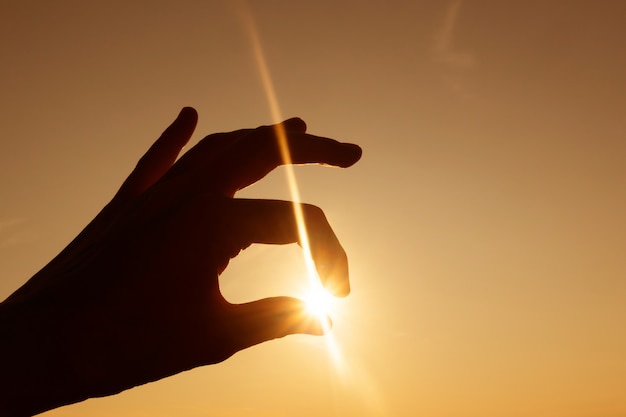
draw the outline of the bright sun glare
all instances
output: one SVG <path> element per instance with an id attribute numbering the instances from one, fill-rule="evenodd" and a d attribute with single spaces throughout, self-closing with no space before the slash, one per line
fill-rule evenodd
<path id="1" fill-rule="evenodd" d="M 309 291 L 302 297 L 307 306 L 308 313 L 314 316 L 323 323 L 325 323 L 332 312 L 332 304 L 335 298 L 319 284 L 317 285 L 310 285 Z"/>
<path id="2" fill-rule="evenodd" d="M 334 338 L 329 334 L 330 328 L 329 320 L 331 305 L 334 297 L 323 288 L 320 282 L 311 254 L 308 236 L 301 206 L 301 201 L 294 171 L 291 165 L 292 161 L 284 129 L 281 125 L 277 125 L 276 132 L 282 159 L 285 166 L 285 172 L 293 203 L 294 214 L 298 227 L 299 240 L 303 251 L 309 283 L 309 289 L 302 296 L 311 315 L 318 319 L 323 326 L 329 351 L 337 366 L 341 363 L 338 347 Z M 264 56 L 253 18 L 246 10 L 242 14 L 246 20 L 246 25 L 249 32 L 256 60 L 274 123 L 279 124 L 282 119 L 271 77 Z"/>

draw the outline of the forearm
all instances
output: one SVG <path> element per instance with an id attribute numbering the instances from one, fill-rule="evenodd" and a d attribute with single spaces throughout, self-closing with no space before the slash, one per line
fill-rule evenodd
<path id="1" fill-rule="evenodd" d="M 64 313 L 55 306 L 52 300 L 35 302 L 29 301 L 0 303 L 0 415 L 9 417 L 14 416 L 29 416 L 64 405 L 80 401 L 87 398 L 75 373 L 67 349 L 68 344 Z"/>
<path id="2" fill-rule="evenodd" d="M 136 309 L 133 314 L 123 313 L 116 308 L 107 309 L 100 307 L 102 303 L 115 306 L 116 302 L 106 300 L 107 294 L 122 292 L 118 289 L 99 287 L 97 293 L 85 291 L 80 292 L 81 296 L 68 296 L 61 291 L 43 291 L 0 303 L 0 417 L 29 416 L 62 406 L 82 401 L 89 398 L 106 396 L 198 366 L 194 363 L 181 366 L 178 362 L 185 362 L 178 353 L 170 351 L 177 346 L 170 341 L 175 339 L 160 331 L 149 332 L 159 334 L 157 339 L 145 336 L 146 328 L 134 314 L 143 316 L 143 309 Z"/>

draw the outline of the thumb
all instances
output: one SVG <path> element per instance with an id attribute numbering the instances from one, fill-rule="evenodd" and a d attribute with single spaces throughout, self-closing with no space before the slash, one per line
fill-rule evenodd
<path id="1" fill-rule="evenodd" d="M 300 299 L 289 297 L 273 297 L 242 304 L 232 305 L 233 314 L 231 323 L 233 327 L 233 341 L 235 345 L 235 350 L 241 350 L 260 343 L 292 334 L 300 334 L 323 335 L 331 324 L 329 318 L 327 323 L 322 323 L 319 318 L 307 311 L 306 304 Z"/>

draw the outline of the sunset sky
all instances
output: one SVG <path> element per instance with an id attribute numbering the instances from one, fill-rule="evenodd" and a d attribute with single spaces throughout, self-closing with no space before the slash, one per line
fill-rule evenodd
<path id="1" fill-rule="evenodd" d="M 210 133 L 274 123 L 255 56 L 250 26 L 253 21 L 283 117 L 302 116 L 312 133 L 362 145 L 363 160 L 348 170 L 309 166 L 294 169 L 303 200 L 322 207 L 349 255 L 352 294 L 335 302 L 331 336 L 292 336 L 248 349 L 217 365 L 199 368 L 110 397 L 88 401 L 44 413 L 46 417 L 108 416 L 255 417 L 317 416 L 402 417 L 625 417 L 626 405 L 626 2 L 605 0 L 254 1 L 172 0 L 0 0 L 0 109 L 2 129 L 0 159 L 0 299 L 6 298 L 59 252 L 111 198 L 138 159 L 185 105 L 196 107 L 201 118 L 192 143 Z M 273 295 L 297 295 L 307 281 L 300 248 L 253 246 L 233 261 L 221 279 L 224 295 L 235 303 Z M 247 197 L 291 199 L 283 169 L 240 194 Z"/>

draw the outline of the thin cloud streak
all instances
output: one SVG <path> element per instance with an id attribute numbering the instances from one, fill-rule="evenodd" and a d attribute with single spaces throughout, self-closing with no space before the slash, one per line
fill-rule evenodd
<path id="1" fill-rule="evenodd" d="M 454 48 L 454 36 L 462 4 L 462 0 L 455 0 L 448 7 L 442 25 L 435 35 L 435 39 L 433 48 L 435 59 L 454 68 L 469 69 L 476 66 L 476 61 L 475 57 L 471 52 L 465 51 L 459 51 Z"/>

